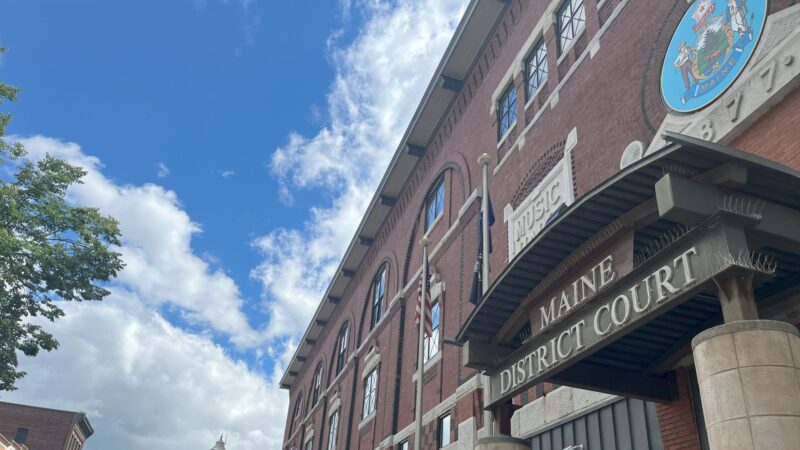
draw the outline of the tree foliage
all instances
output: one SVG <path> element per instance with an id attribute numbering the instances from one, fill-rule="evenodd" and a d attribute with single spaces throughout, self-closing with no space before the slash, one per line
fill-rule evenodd
<path id="1" fill-rule="evenodd" d="M 119 245 L 119 229 L 115 219 L 103 215 L 95 208 L 70 205 L 65 198 L 69 186 L 80 182 L 86 171 L 49 155 L 37 161 L 27 160 L 25 150 L 20 143 L 9 143 L 3 137 L 12 115 L 0 113 L 0 391 L 14 390 L 16 381 L 25 375 L 18 367 L 18 352 L 33 358 L 41 350 L 51 351 L 59 346 L 57 340 L 40 325 L 43 317 L 51 322 L 64 315 L 59 302 L 68 301 L 101 300 L 110 293 L 101 284 L 110 280 L 123 266 L 120 255 L 110 247 Z M 0 82 L 0 103 L 16 100 L 20 89 Z M 0 48 L 0 55 L 6 51 Z"/>

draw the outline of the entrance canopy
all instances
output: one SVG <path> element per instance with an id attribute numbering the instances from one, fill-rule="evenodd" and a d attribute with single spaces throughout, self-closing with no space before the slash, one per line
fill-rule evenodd
<path id="1" fill-rule="evenodd" d="M 783 301 L 800 287 L 800 173 L 754 155 L 682 135 L 667 134 L 668 146 L 629 166 L 562 212 L 517 254 L 491 286 L 459 332 L 457 340 L 464 343 L 464 365 L 485 370 L 491 380 L 491 405 L 508 399 L 533 384 L 546 381 L 663 402 L 674 398 L 675 392 L 671 371 L 690 351 L 691 338 L 724 319 L 717 293 L 720 279 L 747 279 L 755 288 L 754 295 L 760 310 Z"/>

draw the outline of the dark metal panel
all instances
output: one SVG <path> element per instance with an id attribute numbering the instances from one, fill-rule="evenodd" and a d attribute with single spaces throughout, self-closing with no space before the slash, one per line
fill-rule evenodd
<path id="1" fill-rule="evenodd" d="M 647 427 L 648 433 L 649 445 L 652 450 L 663 450 L 664 448 L 662 439 L 660 433 L 656 408 L 655 403 L 645 403 Z"/>
<path id="2" fill-rule="evenodd" d="M 574 429 L 574 422 L 569 422 L 563 425 L 561 430 L 562 440 L 562 448 L 571 446 L 577 443 L 575 442 Z"/>
<path id="3" fill-rule="evenodd" d="M 628 401 L 623 401 L 613 404 L 612 408 L 614 419 L 614 427 L 617 446 L 617 450 L 632 450 L 632 443 L 628 405 Z"/>
<path id="4" fill-rule="evenodd" d="M 587 418 L 588 417 L 584 416 L 579 418 L 574 421 L 574 437 L 576 443 L 582 443 L 588 441 Z"/>
<path id="5" fill-rule="evenodd" d="M 594 411 L 587 416 L 588 440 L 587 438 L 588 445 L 587 447 L 592 449 L 596 448 L 600 450 L 607 450 L 602 447 L 602 436 L 600 428 L 600 416 L 598 411 Z"/>
<path id="6" fill-rule="evenodd" d="M 599 411 L 600 421 L 600 426 L 602 446 L 604 450 L 616 450 L 616 442 L 613 415 L 613 410 L 610 408 L 604 408 Z"/>
<path id="7" fill-rule="evenodd" d="M 633 449 L 646 448 L 649 446 L 647 422 L 645 408 L 645 402 L 637 399 L 631 399 L 628 403 L 632 445 Z"/>

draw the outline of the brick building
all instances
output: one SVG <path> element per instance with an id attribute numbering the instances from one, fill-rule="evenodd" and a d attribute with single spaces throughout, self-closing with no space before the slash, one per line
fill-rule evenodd
<path id="1" fill-rule="evenodd" d="M 32 450 L 81 450 L 86 440 L 92 435 L 94 431 L 85 413 L 65 411 L 19 404 L 0 402 L 0 434 L 14 442 L 23 445 Z"/>
<path id="2" fill-rule="evenodd" d="M 795 449 L 800 439 L 800 297 L 800 33 L 800 6 L 796 0 L 472 0 L 281 382 L 290 393 L 284 449 L 413 449 L 416 385 L 423 384 L 423 448 L 482 449 Z M 483 168 L 475 161 L 488 153 L 488 185 L 495 216 L 488 288 L 474 303 L 469 299 L 477 254 Z M 413 323 L 422 263 L 422 237 L 428 240 L 434 333 L 425 342 L 422 380 L 417 379 L 418 330 Z"/>

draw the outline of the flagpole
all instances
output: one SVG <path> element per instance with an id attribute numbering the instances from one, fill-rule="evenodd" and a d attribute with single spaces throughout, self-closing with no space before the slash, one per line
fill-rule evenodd
<path id="1" fill-rule="evenodd" d="M 481 295 L 485 294 L 488 289 L 489 283 L 489 208 L 488 175 L 489 165 L 491 158 L 487 153 L 483 153 L 477 160 L 482 169 L 482 191 L 481 196 L 482 240 Z M 486 428 L 488 436 L 494 436 L 494 417 L 492 411 L 484 411 L 484 427 Z M 484 404 L 487 405 L 491 396 L 491 385 L 487 376 L 481 375 L 484 382 L 483 393 Z"/>
<path id="2" fill-rule="evenodd" d="M 488 175 L 489 165 L 491 158 L 486 152 L 479 156 L 478 162 L 482 167 L 482 194 L 481 199 L 482 221 L 482 294 L 485 294 L 489 285 L 489 220 L 489 204 L 488 181 Z"/>
<path id="3" fill-rule="evenodd" d="M 414 450 L 421 450 L 422 425 L 423 427 L 422 418 L 423 387 L 424 347 L 425 329 L 427 309 L 426 307 L 427 281 L 428 276 L 427 253 L 428 241 L 427 237 L 423 237 L 420 242 L 423 250 L 422 277 L 422 285 L 419 309 L 420 309 L 419 326 L 418 354 L 417 369 L 416 399 L 415 420 L 415 429 Z"/>

